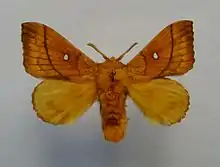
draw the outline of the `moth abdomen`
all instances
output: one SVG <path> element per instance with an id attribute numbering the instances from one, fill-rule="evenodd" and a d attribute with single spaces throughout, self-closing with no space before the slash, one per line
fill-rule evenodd
<path id="1" fill-rule="evenodd" d="M 122 91 L 117 91 L 117 83 L 114 87 L 110 87 L 107 91 L 103 91 L 100 95 L 99 98 L 101 111 L 100 109 L 102 120 L 102 127 L 105 139 L 109 141 L 116 142 L 118 142 L 124 138 L 125 133 L 127 125 L 127 117 L 125 107 L 126 94 Z"/>

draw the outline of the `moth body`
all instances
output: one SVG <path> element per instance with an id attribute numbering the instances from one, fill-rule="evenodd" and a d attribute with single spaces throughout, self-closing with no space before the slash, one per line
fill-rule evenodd
<path id="1" fill-rule="evenodd" d="M 116 142 L 118 142 L 123 139 L 126 131 L 127 123 L 127 119 L 125 107 L 125 103 L 127 95 L 127 91 L 122 82 L 121 81 L 116 79 L 115 77 L 118 69 L 120 69 L 124 67 L 124 65 L 113 58 L 109 60 L 107 60 L 99 65 L 99 74 L 97 79 L 98 83 L 97 82 L 98 90 L 98 99 L 100 103 L 100 112 L 102 119 L 102 127 L 105 139 L 109 141 Z"/>

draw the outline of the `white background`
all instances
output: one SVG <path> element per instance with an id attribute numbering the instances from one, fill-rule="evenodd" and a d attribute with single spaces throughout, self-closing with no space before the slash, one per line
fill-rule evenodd
<path id="1" fill-rule="evenodd" d="M 0 162 L 0 167 L 125 167 L 216 167 L 220 165 L 220 108 L 219 104 L 220 66 L 220 33 L 220 14 L 218 1 L 178 0 L 161 1 L 157 0 L 112 0 L 108 1 L 100 0 L 46 0 L 21 0 L 17 1 L 7 0 L 0 0 L 0 19 L 1 23 L 0 30 L 0 87 Z M 25 21 L 37 21 L 49 25 L 66 37 L 90 57 L 97 61 L 102 62 L 101 56 L 85 45 L 89 42 L 93 42 L 105 53 L 110 56 L 116 56 L 123 52 L 135 41 L 139 43 L 122 62 L 126 63 L 133 57 L 163 28 L 169 24 L 180 19 L 190 19 L 194 20 L 196 62 L 192 71 L 177 79 L 189 90 L 191 97 L 191 107 L 186 119 L 182 123 L 169 128 L 152 124 L 145 119 L 132 101 L 128 100 L 127 111 L 130 119 L 126 137 L 120 144 L 107 143 L 103 138 L 101 128 L 101 121 L 99 113 L 99 104 L 95 103 L 77 123 L 71 126 L 57 127 L 43 123 L 36 117 L 31 104 L 31 94 L 36 84 L 40 81 L 26 74 L 22 65 L 22 53 L 20 37 L 20 24 Z"/>

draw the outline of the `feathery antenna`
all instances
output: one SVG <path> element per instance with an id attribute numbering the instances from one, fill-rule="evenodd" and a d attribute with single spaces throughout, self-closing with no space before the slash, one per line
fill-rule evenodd
<path id="1" fill-rule="evenodd" d="M 91 47 L 95 50 L 102 55 L 105 60 L 109 60 L 109 58 L 97 48 L 94 44 L 90 43 L 86 44 Z"/>
<path id="2" fill-rule="evenodd" d="M 127 50 L 116 59 L 118 61 L 120 61 L 125 55 L 126 54 L 136 45 L 139 43 L 136 42 L 130 46 Z"/>

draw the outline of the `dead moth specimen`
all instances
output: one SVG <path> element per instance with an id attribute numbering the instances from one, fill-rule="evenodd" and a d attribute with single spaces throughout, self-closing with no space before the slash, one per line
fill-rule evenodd
<path id="1" fill-rule="evenodd" d="M 124 138 L 127 126 L 127 119 L 125 107 L 125 100 L 129 95 L 140 109 L 145 116 L 163 125 L 170 125 L 179 122 L 184 118 L 189 106 L 189 95 L 182 85 L 176 81 L 164 77 L 182 75 L 188 72 L 192 68 L 194 63 L 193 28 L 193 22 L 188 20 L 182 20 L 172 23 L 166 27 L 157 35 L 126 65 L 120 62 L 124 56 L 136 43 L 131 46 L 128 50 L 117 58 L 113 57 L 109 58 L 99 51 L 96 46 L 91 43 L 87 44 L 93 48 L 102 55 L 105 60 L 103 63 L 96 63 L 88 57 L 80 50 L 73 45 L 66 39 L 51 28 L 43 24 L 35 22 L 26 22 L 22 24 L 23 64 L 27 73 L 35 77 L 44 79 L 34 90 L 32 96 L 33 107 L 39 118 L 48 123 L 56 125 L 66 124 L 70 124 L 83 115 L 92 104 L 98 99 L 101 107 L 102 127 L 105 139 L 114 142 L 119 142 Z"/>

